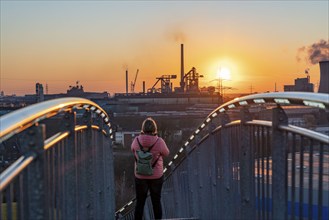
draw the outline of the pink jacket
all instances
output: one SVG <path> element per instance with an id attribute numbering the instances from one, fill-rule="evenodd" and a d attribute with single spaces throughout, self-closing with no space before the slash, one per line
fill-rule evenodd
<path id="1" fill-rule="evenodd" d="M 155 162 L 158 157 L 160 157 L 159 158 L 154 167 L 153 170 L 154 171 L 152 176 L 145 176 L 137 174 L 136 173 L 136 162 L 135 165 L 135 176 L 140 179 L 156 179 L 160 178 L 163 174 L 163 157 L 168 156 L 169 154 L 169 150 L 166 144 L 162 138 L 157 136 L 147 135 L 141 134 L 133 140 L 131 147 L 132 152 L 134 153 L 135 157 L 137 157 L 136 151 L 141 149 L 140 148 L 136 139 L 137 138 L 142 146 L 146 148 L 152 146 L 155 142 L 157 140 L 156 144 L 154 146 L 150 151 L 153 155 L 153 160 L 152 164 Z"/>

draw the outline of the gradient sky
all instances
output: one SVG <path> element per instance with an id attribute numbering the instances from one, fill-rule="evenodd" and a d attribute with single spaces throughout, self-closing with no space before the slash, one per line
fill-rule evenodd
<path id="1" fill-rule="evenodd" d="M 255 92 L 274 91 L 275 83 L 278 91 L 283 91 L 283 84 L 293 84 L 296 77 L 305 77 L 304 69 L 310 68 L 311 82 L 317 86 L 319 79 L 319 66 L 308 61 L 308 54 L 300 49 L 329 38 L 329 2 L 325 1 L 5 1 L 1 0 L 1 90 L 7 95 L 15 94 L 19 95 L 35 93 L 35 83 L 38 82 L 48 86 L 48 93 L 65 93 L 69 86 L 79 81 L 88 92 L 125 92 L 125 69 L 129 70 L 129 82 L 133 80 L 136 70 L 139 69 L 135 91 L 142 91 L 142 81 L 146 81 L 146 87 L 150 88 L 160 75 L 180 74 L 180 44 L 184 42 L 185 52 L 185 72 L 194 67 L 205 77 L 200 79 L 200 86 L 216 85 L 218 68 L 228 68 L 231 72 L 231 80 L 224 81 L 224 85 L 233 87 L 235 93 L 243 93 L 251 91 Z M 174 86 L 179 86 L 179 77 L 173 81 Z"/>

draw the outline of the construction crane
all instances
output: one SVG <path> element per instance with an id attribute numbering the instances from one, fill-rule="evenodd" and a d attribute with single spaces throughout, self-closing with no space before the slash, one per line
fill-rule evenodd
<path id="1" fill-rule="evenodd" d="M 135 75 L 135 77 L 134 82 L 131 82 L 131 93 L 134 93 L 135 86 L 138 74 L 139 70 L 138 68 Z"/>

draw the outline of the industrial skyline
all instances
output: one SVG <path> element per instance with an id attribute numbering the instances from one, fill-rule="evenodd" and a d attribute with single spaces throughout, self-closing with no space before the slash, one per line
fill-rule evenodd
<path id="1" fill-rule="evenodd" d="M 203 76 L 199 82 L 200 86 L 216 86 L 214 81 L 218 76 L 218 71 L 225 68 L 230 71 L 230 80 L 224 80 L 225 86 L 237 88 L 236 93 L 249 93 L 251 88 L 256 92 L 274 91 L 275 86 L 278 91 L 283 91 L 283 86 L 297 78 L 305 77 L 304 72 L 307 68 L 312 82 L 317 85 L 320 78 L 319 61 L 329 59 L 328 35 L 329 31 L 329 1 L 205 1 L 122 1 L 1 1 L 1 91 L 8 95 L 13 94 L 21 95 L 35 93 L 35 86 L 37 82 L 47 85 L 50 94 L 64 92 L 78 80 L 84 85 L 86 91 L 102 92 L 107 91 L 112 94 L 116 92 L 125 92 L 126 88 L 125 78 L 127 68 L 129 72 L 129 82 L 133 81 L 137 68 L 140 72 L 133 90 L 141 93 L 143 85 L 142 81 L 146 81 L 146 88 L 151 88 L 158 76 L 165 75 L 181 75 L 180 44 L 185 43 L 185 73 L 193 67 Z M 180 87 L 179 77 L 173 81 L 173 87 Z"/>

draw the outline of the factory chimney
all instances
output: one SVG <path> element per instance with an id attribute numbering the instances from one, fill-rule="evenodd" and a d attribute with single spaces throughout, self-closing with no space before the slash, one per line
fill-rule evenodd
<path id="1" fill-rule="evenodd" d="M 181 79 L 180 84 L 181 92 L 184 92 L 185 87 L 184 78 L 184 46 L 185 45 L 181 44 Z"/>
<path id="2" fill-rule="evenodd" d="M 128 94 L 128 68 L 126 71 L 126 94 Z"/>
<path id="3" fill-rule="evenodd" d="M 318 91 L 318 93 L 325 93 L 329 94 L 329 60 L 327 61 L 321 61 L 319 62 L 320 68 L 320 83 Z"/>
<path id="4" fill-rule="evenodd" d="M 145 81 L 143 81 L 143 94 L 145 94 Z"/>

